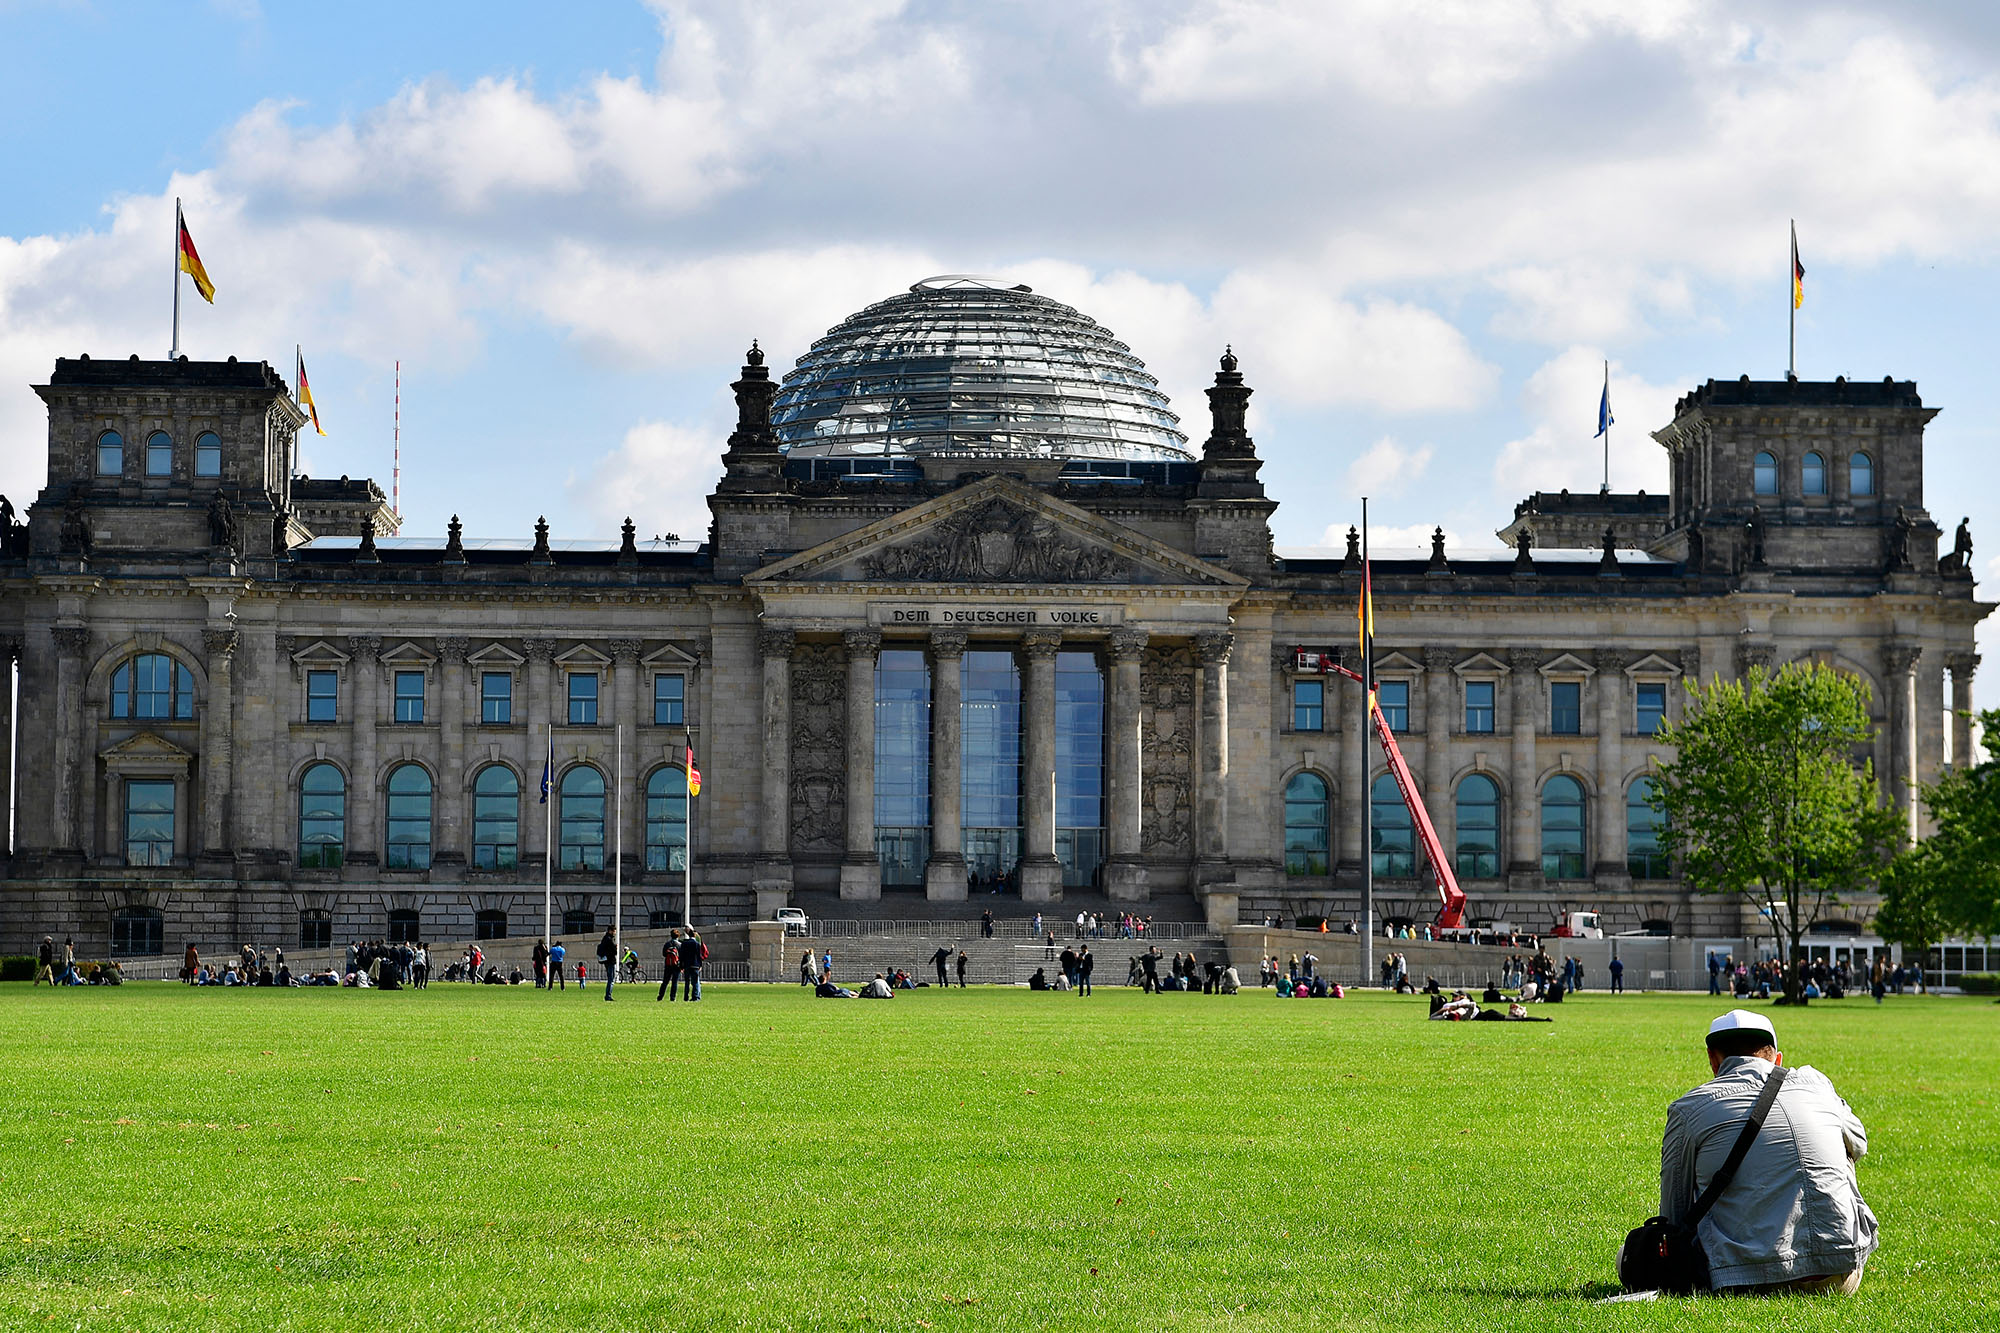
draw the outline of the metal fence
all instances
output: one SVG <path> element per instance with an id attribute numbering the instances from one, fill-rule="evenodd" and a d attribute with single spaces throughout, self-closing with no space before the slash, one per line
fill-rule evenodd
<path id="1" fill-rule="evenodd" d="M 1074 917 L 1045 916 L 1042 933 L 1035 932 L 1032 919 L 995 919 L 993 938 L 1038 943 L 1052 930 L 1059 942 L 1076 939 L 1186 940 L 1211 938 L 1217 933 L 1204 922 L 1154 922 L 1125 937 L 1115 923 L 1106 919 L 1096 932 L 1078 935 Z M 816 939 L 869 938 L 943 938 L 968 939 L 982 935 L 982 923 L 976 919 L 920 920 L 891 919 L 849 920 L 812 918 L 805 923 L 804 935 Z"/>

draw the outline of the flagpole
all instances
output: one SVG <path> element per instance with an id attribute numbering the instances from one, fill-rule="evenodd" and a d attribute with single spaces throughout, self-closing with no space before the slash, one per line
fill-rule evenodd
<path id="1" fill-rule="evenodd" d="M 1611 423 L 1608 410 L 1608 358 L 1604 363 L 1604 385 L 1602 401 L 1606 407 L 1602 433 L 1604 441 L 1604 478 L 1600 493 L 1609 494 L 1608 467 L 1609 441 Z"/>
<path id="2" fill-rule="evenodd" d="M 692 727 L 690 727 L 684 770 L 684 788 L 686 792 L 684 828 L 684 928 L 691 928 L 691 872 L 694 843 L 695 794 L 692 785 L 693 760 L 691 750 Z"/>
<path id="3" fill-rule="evenodd" d="M 623 826 L 622 811 L 623 789 L 622 756 L 622 722 L 616 725 L 616 757 L 615 768 L 617 788 L 614 806 L 614 917 L 613 922 L 614 944 L 613 974 L 623 959 L 622 941 L 622 834 Z"/>
<path id="4" fill-rule="evenodd" d="M 1372 793 L 1370 789 L 1369 734 L 1373 727 L 1374 687 L 1372 660 L 1372 593 L 1368 549 L 1368 499 L 1362 498 L 1362 553 L 1363 561 L 1361 601 L 1363 702 L 1362 735 L 1359 747 L 1360 763 L 1358 800 L 1362 834 L 1361 939 L 1362 985 L 1370 984 L 1374 975 L 1373 952 Z"/>
<path id="5" fill-rule="evenodd" d="M 176 197 L 175 203 L 176 211 L 173 245 L 173 293 L 172 334 L 169 361 L 176 360 L 178 356 L 179 292 L 179 279 L 181 271 L 181 238 L 183 227 L 180 198 Z"/>
<path id="6" fill-rule="evenodd" d="M 544 856 L 545 874 L 544 950 L 552 949 L 552 867 L 556 850 L 553 839 L 553 815 L 556 796 L 553 766 L 554 751 L 553 736 L 553 722 L 547 724 L 547 751 L 545 761 L 545 852 Z"/>
<path id="7" fill-rule="evenodd" d="M 1795 219 L 1790 222 L 1791 250 L 1787 289 L 1788 321 L 1788 379 L 1796 377 L 1796 311 L 1798 304 L 1798 269 L 1796 225 Z"/>

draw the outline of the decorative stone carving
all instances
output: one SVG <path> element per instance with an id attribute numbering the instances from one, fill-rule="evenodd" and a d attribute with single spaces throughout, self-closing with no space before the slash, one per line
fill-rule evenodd
<path id="1" fill-rule="evenodd" d="M 375 563 L 380 561 L 377 546 L 377 536 L 374 524 L 371 520 L 364 522 L 362 526 L 361 539 L 356 558 L 357 563 Z"/>
<path id="2" fill-rule="evenodd" d="M 1736 651 L 1738 675 L 1746 676 L 1754 669 L 1761 668 L 1768 671 L 1774 659 L 1774 650 L 1771 645 L 1746 642 L 1738 642 Z"/>
<path id="3" fill-rule="evenodd" d="M 358 662 L 372 662 L 378 657 L 381 649 L 382 639 L 381 635 L 354 635 L 347 638 L 351 656 Z"/>
<path id="4" fill-rule="evenodd" d="M 1448 672 L 1456 664 L 1457 651 L 1451 648 L 1434 646 L 1423 649 L 1421 657 L 1427 672 L 1438 673 Z"/>
<path id="5" fill-rule="evenodd" d="M 1022 642 L 1024 654 L 1030 658 L 1053 658 L 1060 650 L 1063 638 L 1059 632 L 1047 631 L 1031 631 L 1023 635 Z"/>
<path id="6" fill-rule="evenodd" d="M 81 657 L 87 649 L 89 641 L 89 632 L 85 627 L 57 626 L 51 629 L 51 636 L 58 653 L 64 656 Z"/>
<path id="7" fill-rule="evenodd" d="M 548 565 L 553 563 L 549 539 L 549 527 L 545 516 L 538 516 L 534 531 L 534 543 L 529 563 L 537 565 Z"/>
<path id="8" fill-rule="evenodd" d="M 548 663 L 552 660 L 556 644 L 554 640 L 541 638 L 523 640 L 523 653 L 532 662 Z"/>
<path id="9" fill-rule="evenodd" d="M 460 636 L 446 636 L 436 640 L 438 655 L 443 662 L 450 665 L 462 664 L 466 657 L 469 644 L 467 638 Z"/>
<path id="10" fill-rule="evenodd" d="M 1431 551 L 1426 573 L 1449 573 L 1450 569 L 1446 553 L 1446 537 L 1443 528 L 1439 526 L 1435 527 L 1431 539 Z"/>
<path id="11" fill-rule="evenodd" d="M 1186 648 L 1146 650 L 1142 659 L 1141 741 L 1143 782 L 1142 787 L 1141 851 L 1147 855 L 1185 859 L 1193 852 L 1193 768 L 1195 748 L 1196 710 L 1193 654 Z"/>
<path id="12" fill-rule="evenodd" d="M 1224 666 L 1228 663 L 1235 636 L 1225 631 L 1214 631 L 1196 635 L 1195 649 L 1198 660 L 1205 667 Z"/>
<path id="13" fill-rule="evenodd" d="M 915 540 L 876 552 L 862 560 L 865 576 L 877 580 L 1028 583 L 1077 583 L 1122 581 L 1130 575 L 1131 564 L 1111 551 L 1071 540 L 1054 521 L 997 497 L 940 521 Z"/>
<path id="14" fill-rule="evenodd" d="M 212 547 L 234 553 L 239 547 L 238 523 L 232 506 L 226 496 L 217 491 L 212 500 L 208 512 L 208 520 L 210 531 L 210 543 Z"/>
<path id="15" fill-rule="evenodd" d="M 1518 676 L 1531 674 L 1537 671 L 1541 664 L 1541 655 L 1539 651 L 1531 648 L 1514 648 L 1507 651 L 1507 659 L 1510 670 Z"/>
<path id="16" fill-rule="evenodd" d="M 832 645 L 810 644 L 796 646 L 792 660 L 790 838 L 793 855 L 819 854 L 838 855 L 844 850 L 846 773 L 845 739 L 846 669 L 843 653 Z"/>
<path id="17" fill-rule="evenodd" d="M 1882 653 L 1886 674 L 1893 679 L 1907 678 L 1922 655 L 1922 648 L 1918 646 L 1897 644 L 1892 644 L 1884 647 Z"/>
<path id="18" fill-rule="evenodd" d="M 212 661 L 218 658 L 232 655 L 237 649 L 239 642 L 239 633 L 234 627 L 205 629 L 203 633 L 203 644 L 208 659 Z"/>
<path id="19" fill-rule="evenodd" d="M 73 491 L 65 504 L 59 532 L 60 548 L 62 552 L 87 556 L 92 552 L 93 538 L 88 519 L 86 502 L 81 492 Z"/>
<path id="20" fill-rule="evenodd" d="M 1110 658 L 1113 662 L 1139 660 L 1149 641 L 1149 631 L 1137 628 L 1119 628 L 1111 631 L 1106 648 Z M 1291 660 L 1289 650 L 1285 655 L 1286 664 Z"/>
<path id="21" fill-rule="evenodd" d="M 462 541 L 462 524 L 458 515 L 454 514 L 449 521 L 447 532 L 447 541 L 442 562 L 461 564 L 466 562 Z"/>
<path id="22" fill-rule="evenodd" d="M 969 641 L 967 633 L 961 630 L 946 630 L 932 630 L 929 641 L 932 657 L 938 661 L 954 661 L 962 658 Z"/>
<path id="23" fill-rule="evenodd" d="M 1887 566 L 1890 571 L 1905 571 L 1911 568 L 1910 540 L 1915 527 L 1904 506 L 1899 505 L 1896 510 L 1892 526 L 1887 535 Z"/>
<path id="24" fill-rule="evenodd" d="M 1614 649 L 1602 648 L 1595 651 L 1592 656 L 1592 665 L 1602 674 L 1609 675 L 1622 672 L 1626 664 L 1625 654 Z"/>
<path id="25" fill-rule="evenodd" d="M 636 537 L 636 530 L 632 519 L 627 515 L 621 526 L 621 543 L 617 559 L 619 566 L 632 566 L 637 564 Z"/>
<path id="26" fill-rule="evenodd" d="M 643 641 L 636 639 L 614 639 L 607 644 L 614 661 L 622 667 L 636 666 L 643 649 Z"/>
<path id="27" fill-rule="evenodd" d="M 843 632 L 842 637 L 843 644 L 850 654 L 860 653 L 871 654 L 879 652 L 883 636 L 878 629 L 850 629 Z"/>
<path id="28" fill-rule="evenodd" d="M 793 654 L 797 636 L 794 629 L 780 627 L 764 627 L 759 630 L 757 642 L 761 659 L 789 659 Z"/>

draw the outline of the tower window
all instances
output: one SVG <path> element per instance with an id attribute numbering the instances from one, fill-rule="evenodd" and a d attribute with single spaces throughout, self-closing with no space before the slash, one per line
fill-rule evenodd
<path id="1" fill-rule="evenodd" d="M 172 473 L 172 455 L 173 449 L 171 437 L 163 432 L 155 432 L 149 436 L 146 449 L 145 469 L 147 477 L 169 477 Z"/>
<path id="2" fill-rule="evenodd" d="M 1856 452 L 1850 456 L 1849 492 L 1851 497 L 1858 498 L 1872 497 L 1874 493 L 1873 466 L 1871 457 L 1864 452 Z"/>
<path id="3" fill-rule="evenodd" d="M 212 432 L 205 432 L 197 437 L 195 448 L 195 476 L 205 478 L 215 478 L 221 476 L 221 444 L 218 436 Z"/>
<path id="4" fill-rule="evenodd" d="M 1778 489 L 1777 461 L 1770 452 L 1758 452 L 1753 461 L 1753 489 L 1755 494 L 1761 496 L 1776 496 Z"/>
<path id="5" fill-rule="evenodd" d="M 1824 496 L 1826 492 L 1826 470 L 1823 456 L 1816 452 L 1809 452 L 1804 455 L 1801 465 L 1801 476 L 1802 494 L 1809 496 Z"/>
<path id="6" fill-rule="evenodd" d="M 97 443 L 97 455 L 96 470 L 99 476 L 119 476 L 123 471 L 123 439 L 116 431 L 107 431 L 100 436 Z"/>

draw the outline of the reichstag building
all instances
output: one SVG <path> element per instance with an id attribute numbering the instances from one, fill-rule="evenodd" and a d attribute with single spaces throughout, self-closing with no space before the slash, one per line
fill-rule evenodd
<path id="1" fill-rule="evenodd" d="M 373 482 L 296 476 L 300 407 L 267 363 L 60 359 L 37 392 L 48 406 L 48 483 L 18 524 L 8 507 L 0 569 L 0 648 L 16 667 L 3 950 L 69 932 L 85 952 L 146 953 L 249 939 L 312 947 L 362 937 L 449 939 L 539 934 L 548 860 L 564 931 L 609 924 L 613 849 L 621 845 L 626 928 L 679 923 L 689 826 L 682 765 L 691 742 L 706 780 L 692 821 L 695 920 L 741 921 L 793 903 L 865 917 L 936 901 L 1133 903 L 1221 922 L 1352 915 L 1368 856 L 1386 917 L 1425 921 L 1435 911 L 1404 810 L 1349 685 L 1324 665 L 1352 661 L 1360 551 L 1274 548 L 1245 369 L 1223 354 L 1198 445 L 1133 351 L 1085 314 L 1021 286 L 941 276 L 861 310 L 816 342 L 781 380 L 750 350 L 705 540 L 603 543 L 515 541 L 405 538 Z M 1471 917 L 1539 928 L 1560 908 L 1599 908 L 1611 928 L 1739 935 L 1754 923 L 1677 882 L 1644 803 L 1657 728 L 1681 712 L 1684 683 L 1809 658 L 1858 674 L 1873 687 L 1884 788 L 1919 820 L 1909 787 L 1965 753 L 1979 618 L 1964 533 L 1945 554 L 1923 491 L 1925 407 L 1913 383 L 1743 379 L 1695 386 L 1652 436 L 1672 460 L 1668 495 L 1536 493 L 1518 503 L 1495 551 L 1393 552 L 1374 563 L 1382 700 L 1471 901 Z M 539 796 L 552 742 L 551 810 Z"/>

